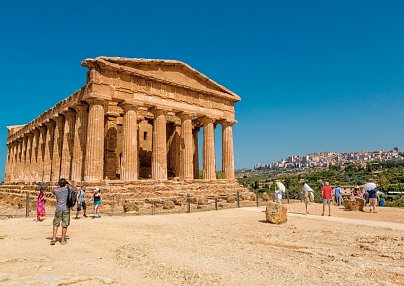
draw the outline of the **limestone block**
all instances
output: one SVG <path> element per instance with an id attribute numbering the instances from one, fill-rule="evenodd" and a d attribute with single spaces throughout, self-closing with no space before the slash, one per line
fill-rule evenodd
<path id="1" fill-rule="evenodd" d="M 174 209 L 175 205 L 173 201 L 171 200 L 168 200 L 164 201 L 163 205 L 163 209 Z"/>
<path id="2" fill-rule="evenodd" d="M 266 193 L 265 192 L 262 196 L 262 200 L 265 201 L 269 201 L 270 199 L 269 195 Z"/>
<path id="3" fill-rule="evenodd" d="M 226 197 L 226 201 L 229 203 L 234 203 L 235 201 L 236 200 L 234 195 L 229 195 Z"/>
<path id="4" fill-rule="evenodd" d="M 128 213 L 138 212 L 139 210 L 139 206 L 134 202 L 126 202 L 125 204 L 124 202 L 123 209 L 125 213 L 130 212 Z"/>
<path id="5" fill-rule="evenodd" d="M 186 203 L 186 199 L 184 198 L 173 198 L 172 201 L 173 201 L 175 205 L 180 206 L 185 205 Z"/>
<path id="6" fill-rule="evenodd" d="M 199 198 L 198 201 L 198 205 L 207 205 L 209 203 L 207 198 Z"/>
<path id="7" fill-rule="evenodd" d="M 359 211 L 364 211 L 365 201 L 363 198 L 355 198 L 355 200 L 358 206 Z"/>
<path id="8" fill-rule="evenodd" d="M 343 202 L 344 208 L 348 209 L 346 210 L 356 211 L 360 208 L 359 207 L 358 203 L 354 200 L 344 200 Z"/>
<path id="9" fill-rule="evenodd" d="M 286 222 L 287 220 L 287 206 L 283 205 L 277 203 L 269 202 L 266 208 L 266 221 L 270 223 L 276 224 L 280 224 Z"/>

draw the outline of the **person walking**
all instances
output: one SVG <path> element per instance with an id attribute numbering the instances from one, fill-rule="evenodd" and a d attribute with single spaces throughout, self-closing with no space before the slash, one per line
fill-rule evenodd
<path id="1" fill-rule="evenodd" d="M 67 229 L 70 224 L 70 210 L 67 206 L 67 199 L 69 190 L 71 187 L 65 178 L 61 178 L 58 182 L 59 189 L 58 187 L 51 192 L 55 195 L 56 199 L 56 206 L 55 213 L 53 221 L 53 236 L 50 244 L 53 245 L 56 243 L 56 237 L 58 229 L 61 224 L 62 228 L 62 235 L 60 243 L 63 245 L 66 243 L 66 237 Z"/>
<path id="2" fill-rule="evenodd" d="M 339 206 L 343 205 L 342 204 L 342 192 L 340 186 L 338 185 L 335 189 L 334 193 L 335 193 L 336 204 Z"/>
<path id="3" fill-rule="evenodd" d="M 98 218 L 102 217 L 100 216 L 101 198 L 101 192 L 99 188 L 96 188 L 94 191 L 93 200 L 94 210 L 94 214 L 93 219 L 98 217 Z"/>
<path id="4" fill-rule="evenodd" d="M 323 207 L 322 217 L 323 215 L 324 217 L 325 210 L 325 206 L 328 205 L 328 215 L 331 216 L 331 212 L 332 194 L 332 189 L 328 182 L 326 182 L 324 186 L 322 188 Z"/>
<path id="5" fill-rule="evenodd" d="M 46 200 L 45 196 L 44 191 L 46 188 L 45 186 L 39 186 L 39 192 L 37 200 L 36 214 L 37 216 L 37 222 L 42 222 L 41 217 L 45 217 L 45 206 Z"/>
<path id="6" fill-rule="evenodd" d="M 85 192 L 85 186 L 83 185 L 81 185 L 80 189 L 77 193 L 77 210 L 75 219 L 79 219 L 79 214 L 81 210 L 82 208 L 83 210 L 83 217 L 87 217 L 86 213 L 86 209 Z"/>
<path id="7" fill-rule="evenodd" d="M 304 199 L 306 215 L 309 214 L 309 207 L 312 201 L 314 201 L 314 192 L 312 188 L 305 182 L 303 182 L 303 187 L 302 191 Z"/>

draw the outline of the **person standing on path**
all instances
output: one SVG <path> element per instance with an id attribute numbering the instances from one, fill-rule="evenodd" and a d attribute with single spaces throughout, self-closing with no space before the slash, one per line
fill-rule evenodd
<path id="1" fill-rule="evenodd" d="M 56 206 L 54 218 L 53 223 L 53 236 L 50 244 L 53 245 L 56 243 L 56 237 L 59 225 L 63 226 L 62 227 L 62 235 L 60 243 L 63 245 L 66 243 L 66 237 L 67 229 L 70 224 L 70 210 L 67 206 L 67 200 L 69 189 L 69 184 L 66 179 L 62 178 L 58 181 L 59 188 L 53 190 L 52 192 L 56 198 Z"/>
<path id="2" fill-rule="evenodd" d="M 75 219 L 79 219 L 79 213 L 83 208 L 83 217 L 87 217 L 86 213 L 86 209 L 85 192 L 85 186 L 83 185 L 81 185 L 80 189 L 77 194 L 77 210 Z"/>
<path id="3" fill-rule="evenodd" d="M 328 205 L 328 210 L 329 216 L 331 215 L 331 211 L 332 195 L 332 189 L 328 182 L 326 182 L 324 186 L 322 188 L 323 207 L 322 217 L 323 215 L 324 217 L 325 209 L 325 205 Z"/>
<path id="4" fill-rule="evenodd" d="M 304 199 L 306 214 L 306 215 L 309 214 L 309 206 L 314 199 L 314 192 L 312 188 L 305 182 L 303 182 L 303 191 L 302 189 Z"/>
<path id="5" fill-rule="evenodd" d="M 40 187 L 39 185 L 39 194 L 37 200 L 37 206 L 36 210 L 37 218 L 37 222 L 42 222 L 41 217 L 45 217 L 45 207 L 46 199 L 44 193 L 44 189 L 45 191 L 46 187 L 41 185 Z"/>
<path id="6" fill-rule="evenodd" d="M 101 195 L 100 192 L 101 192 L 99 188 L 96 188 L 94 191 L 93 199 L 94 209 L 94 214 L 93 219 L 98 217 L 99 218 L 101 217 L 100 214 L 101 199 Z"/>
<path id="7" fill-rule="evenodd" d="M 368 191 L 369 202 L 370 208 L 370 212 L 376 213 L 376 207 L 378 199 L 378 191 L 375 189 Z"/>
<path id="8" fill-rule="evenodd" d="M 339 185 L 335 188 L 335 192 L 336 204 L 339 206 L 343 205 L 342 204 L 342 194 L 340 186 Z"/>

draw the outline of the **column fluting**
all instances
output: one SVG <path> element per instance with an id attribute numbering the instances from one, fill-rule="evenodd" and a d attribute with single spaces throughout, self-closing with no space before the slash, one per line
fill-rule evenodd
<path id="1" fill-rule="evenodd" d="M 84 181 L 90 181 L 95 182 L 103 180 L 104 168 L 104 116 L 105 112 L 104 110 L 103 101 L 98 99 L 88 99 L 87 101 L 89 104 L 88 122 L 87 135 L 86 154 L 85 163 Z"/>
<path id="2" fill-rule="evenodd" d="M 74 132 L 75 128 L 74 127 L 76 119 L 76 115 L 74 111 L 69 110 L 63 112 L 64 118 L 65 118 L 64 123 L 63 139 L 62 148 L 61 170 L 60 177 L 69 180 L 71 179 L 72 162 L 73 158 L 74 138 Z"/>
<path id="3" fill-rule="evenodd" d="M 166 144 L 167 136 L 166 123 L 167 125 L 166 116 L 166 111 L 162 110 L 155 109 L 153 110 L 154 118 L 153 128 L 152 149 L 152 179 L 157 180 L 167 180 L 167 148 Z"/>
<path id="4" fill-rule="evenodd" d="M 203 179 L 210 180 L 216 180 L 215 157 L 214 132 L 214 124 L 215 120 L 210 118 L 203 118 L 202 122 L 203 122 L 203 133 L 204 137 L 203 140 Z"/>
<path id="5" fill-rule="evenodd" d="M 226 179 L 231 180 L 235 178 L 234 173 L 234 159 L 233 140 L 233 136 L 232 127 L 233 123 L 229 122 L 224 122 L 220 125 L 222 125 L 222 173 L 223 179 Z"/>
<path id="6" fill-rule="evenodd" d="M 63 135 L 63 130 L 64 120 L 63 116 L 59 116 L 52 118 L 55 122 L 54 138 L 53 143 L 52 169 L 51 180 L 53 182 L 58 182 L 58 181 L 61 177 L 60 178 L 61 162 L 62 157 Z"/>
<path id="7" fill-rule="evenodd" d="M 181 129 L 180 152 L 180 179 L 185 180 L 193 179 L 194 175 L 193 151 L 193 145 L 192 122 L 192 114 L 182 114 L 178 117 L 181 119 Z"/>
<path id="8" fill-rule="evenodd" d="M 75 107 L 76 111 L 76 119 L 74 137 L 73 157 L 72 170 L 72 181 L 83 181 L 84 177 L 84 166 L 85 162 L 87 131 L 88 109 L 88 105 L 79 105 Z"/>
<path id="9" fill-rule="evenodd" d="M 132 181 L 138 179 L 138 132 L 137 113 L 138 107 L 134 105 L 125 103 L 121 105 L 124 112 L 123 119 L 123 140 L 122 147 L 121 168 L 120 179 L 126 181 Z"/>
<path id="10" fill-rule="evenodd" d="M 44 159 L 43 178 L 43 182 L 50 182 L 52 177 L 52 163 L 53 153 L 54 139 L 55 123 L 52 121 L 48 121 L 44 123 L 46 126 L 46 137 L 44 151 Z"/>

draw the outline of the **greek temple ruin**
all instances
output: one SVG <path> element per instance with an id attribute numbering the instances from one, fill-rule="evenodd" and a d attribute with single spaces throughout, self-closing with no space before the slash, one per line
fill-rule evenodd
<path id="1" fill-rule="evenodd" d="M 97 57 L 93 59 L 85 59 L 81 65 L 88 68 L 86 85 L 25 125 L 8 126 L 8 137 L 7 141 L 8 153 L 6 165 L 5 184 L 26 184 L 40 182 L 49 182 L 54 184 L 61 178 L 65 178 L 77 184 L 85 183 L 91 185 L 120 186 L 121 190 L 128 186 L 153 186 L 165 184 L 165 191 L 175 184 L 177 190 L 189 189 L 215 191 L 239 187 L 234 175 L 234 159 L 232 126 L 236 123 L 235 117 L 234 104 L 241 99 L 238 95 L 210 79 L 183 62 L 172 60 L 156 60 L 109 57 Z M 215 128 L 221 125 L 222 135 L 222 178 L 216 179 Z M 198 146 L 198 136 L 203 136 L 203 146 Z M 202 152 L 202 162 L 199 162 L 199 152 Z"/>

